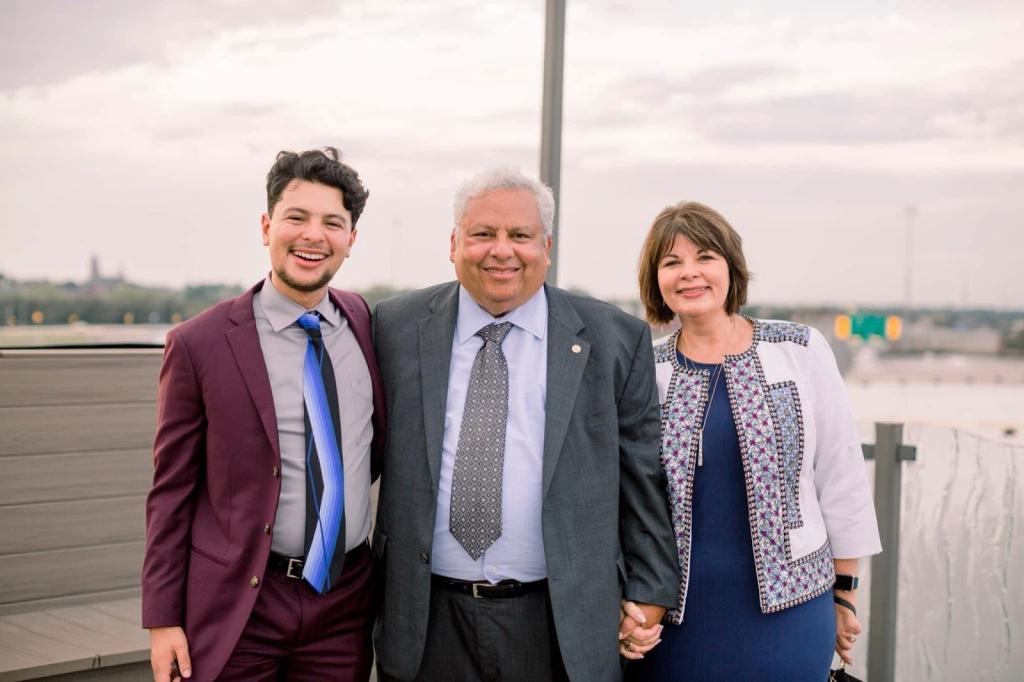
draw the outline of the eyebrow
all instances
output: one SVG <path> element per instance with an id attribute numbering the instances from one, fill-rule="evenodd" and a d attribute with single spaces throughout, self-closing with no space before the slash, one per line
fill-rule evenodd
<path id="1" fill-rule="evenodd" d="M 467 229 L 478 229 L 501 230 L 528 230 L 532 227 L 525 225 L 496 226 L 486 223 L 477 223 L 467 226 Z"/>
<path id="2" fill-rule="evenodd" d="M 286 207 L 283 210 L 284 214 L 292 211 L 300 213 L 304 215 L 309 215 L 312 213 L 305 209 L 298 207 Z M 330 219 L 332 218 L 337 219 L 343 222 L 347 222 L 346 218 L 341 214 L 325 214 L 324 219 Z"/>

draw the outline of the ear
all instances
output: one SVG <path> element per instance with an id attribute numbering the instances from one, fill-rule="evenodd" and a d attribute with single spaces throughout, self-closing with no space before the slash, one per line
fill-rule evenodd
<path id="1" fill-rule="evenodd" d="M 547 265 L 551 264 L 550 254 L 553 242 L 553 238 L 547 234 L 545 237 L 545 254 Z"/>
<path id="2" fill-rule="evenodd" d="M 460 229 L 456 226 L 457 227 L 453 227 L 450 236 L 450 262 L 455 263 L 455 257 L 457 241 L 457 230 Z"/>
<path id="3" fill-rule="evenodd" d="M 357 237 L 358 232 L 357 228 L 353 227 L 350 233 L 348 247 L 351 248 L 355 244 Z"/>
<path id="4" fill-rule="evenodd" d="M 264 246 L 269 246 L 270 217 L 268 213 L 263 213 L 260 220 L 261 224 L 262 242 Z"/>

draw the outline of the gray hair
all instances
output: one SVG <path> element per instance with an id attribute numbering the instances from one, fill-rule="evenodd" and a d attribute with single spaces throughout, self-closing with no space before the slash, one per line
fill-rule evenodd
<path id="1" fill-rule="evenodd" d="M 463 182 L 456 191 L 453 204 L 456 227 L 461 226 L 467 205 L 472 200 L 490 191 L 503 189 L 528 191 L 535 197 L 546 237 L 552 237 L 555 208 L 554 196 L 551 189 L 544 184 L 522 173 L 519 169 L 512 167 L 498 167 L 480 173 Z"/>

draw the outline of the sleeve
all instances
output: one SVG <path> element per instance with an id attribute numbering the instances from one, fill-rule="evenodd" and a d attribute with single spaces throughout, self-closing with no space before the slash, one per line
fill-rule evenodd
<path id="1" fill-rule="evenodd" d="M 649 328 L 644 324 L 633 352 L 630 370 L 618 403 L 620 462 L 620 500 L 619 531 L 625 570 L 625 597 L 637 602 L 671 607 L 676 604 L 679 581 L 679 572 L 674 535 L 671 524 L 665 475 L 660 462 L 660 416 L 656 385 L 653 350 Z"/>
<path id="2" fill-rule="evenodd" d="M 880 552 L 881 548 L 875 512 L 866 474 L 866 469 L 853 413 L 832 351 L 824 337 L 812 328 L 808 346 L 811 354 L 809 381 L 813 388 L 812 418 L 814 422 L 816 437 L 813 465 L 815 487 L 833 557 L 838 559 L 866 557 Z"/>
<path id="3" fill-rule="evenodd" d="M 142 624 L 144 628 L 182 625 L 192 520 L 194 515 L 196 490 L 205 456 L 206 416 L 199 383 L 186 343 L 178 334 L 171 331 L 168 335 L 159 382 L 158 412 L 154 451 L 154 480 L 146 505 L 146 546 L 142 576 Z"/>

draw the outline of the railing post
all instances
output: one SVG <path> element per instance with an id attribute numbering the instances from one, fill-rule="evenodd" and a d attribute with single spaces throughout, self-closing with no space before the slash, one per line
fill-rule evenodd
<path id="1" fill-rule="evenodd" d="M 871 570 L 870 620 L 867 658 L 868 682 L 893 682 L 895 674 L 896 635 L 898 602 L 898 579 L 901 499 L 901 461 L 916 459 L 915 448 L 903 444 L 903 424 L 876 423 L 875 446 L 869 450 L 875 462 L 874 485 L 874 500 L 883 552 L 872 557 Z"/>

